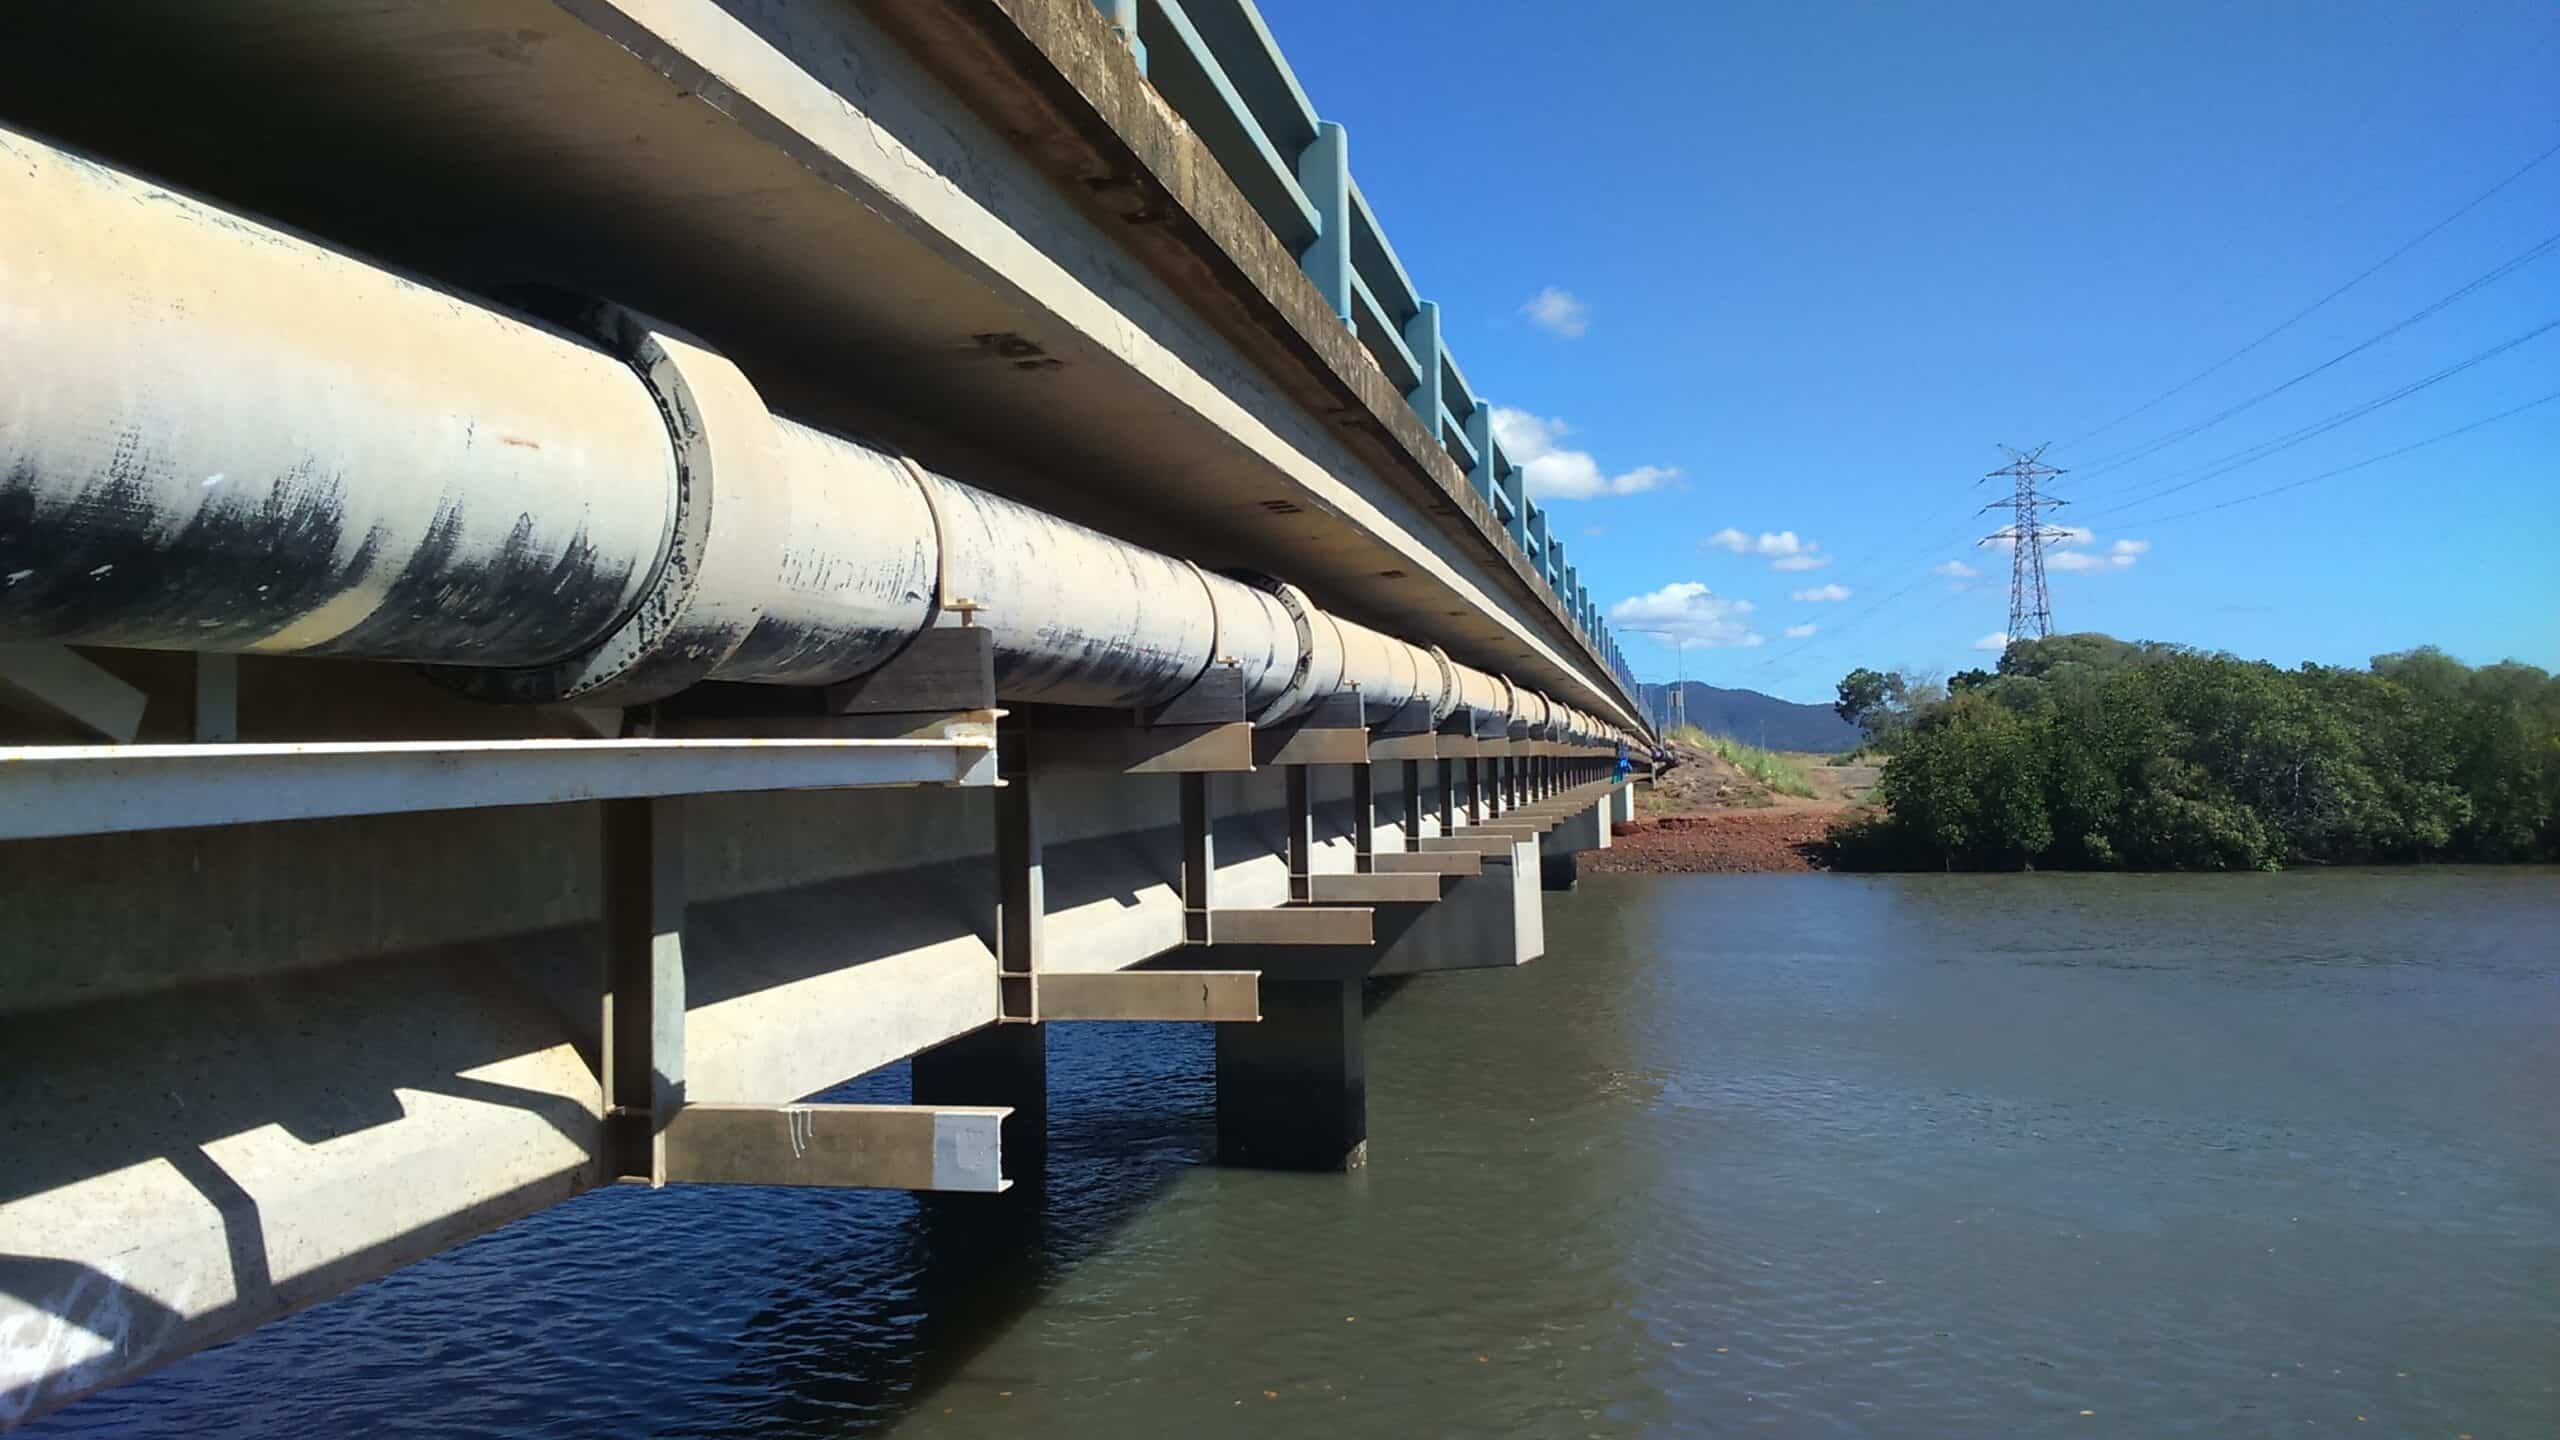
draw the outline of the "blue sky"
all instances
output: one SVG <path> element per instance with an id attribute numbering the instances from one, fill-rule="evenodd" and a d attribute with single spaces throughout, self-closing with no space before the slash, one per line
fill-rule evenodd
<path id="1" fill-rule="evenodd" d="M 1973 546 L 1999 445 L 2051 442 L 2067 521 L 2095 532 L 2051 582 L 2057 626 L 2184 642 L 2279 661 L 2354 662 L 2415 643 L 2560 668 L 2560 400 L 2364 469 L 2201 514 L 2189 512 L 2360 461 L 2560 390 L 2558 329 L 2325 433 L 2251 460 L 2255 448 L 2560 319 L 2560 250 L 2541 256 L 2293 387 L 2139 459 L 2107 463 L 2255 396 L 2392 326 L 2560 232 L 2560 153 L 2242 358 L 2128 420 L 2098 429 L 2257 339 L 2560 142 L 2560 15 L 2547 2 L 2073 5 L 1264 0 L 1265 17 L 1320 113 L 1348 127 L 1352 168 L 1474 383 L 1508 410 L 1512 449 L 1550 452 L 1532 473 L 1559 490 L 1552 512 L 1593 590 L 1690 643 L 1626 636 L 1636 668 L 1819 701 L 1856 664 L 1950 670 L 1980 663 L 2005 620 L 2007 556 Z"/>

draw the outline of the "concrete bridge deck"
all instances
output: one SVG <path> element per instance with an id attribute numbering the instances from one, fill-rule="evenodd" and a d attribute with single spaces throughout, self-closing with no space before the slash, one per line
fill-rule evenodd
<path id="1" fill-rule="evenodd" d="M 1609 836 L 1615 747 L 1642 724 L 1605 627 L 1480 423 L 1484 404 L 1437 348 L 1375 333 L 1422 312 L 1364 280 L 1370 334 L 1320 284 L 1320 245 L 1284 238 L 1084 0 L 917 6 L 688 0 L 48 6 L 0 21 L 0 1056 L 0 1427 L 49 1409 L 601 1183 L 808 1184 L 989 1191 L 1039 1177 L 1045 1024 L 1100 1020 L 1219 1021 L 1220 1155 L 1234 1163 L 1340 1168 L 1364 1155 L 1359 987 L 1367 977 L 1525 964 L 1545 950 L 1539 894 Z M 912 1056 L 914 1105 L 829 1107 L 804 1098 Z"/>

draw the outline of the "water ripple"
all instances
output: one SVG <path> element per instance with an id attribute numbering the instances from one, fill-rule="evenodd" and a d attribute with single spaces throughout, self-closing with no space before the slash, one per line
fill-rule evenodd
<path id="1" fill-rule="evenodd" d="M 2548 870 L 2243 877 L 1606 877 L 1550 903 L 1551 954 L 1527 969 L 1422 980 L 1385 995 L 1370 1019 L 1371 1169 L 1345 1178 L 1214 1169 L 1210 1040 L 1203 1027 L 1076 1027 L 1053 1034 L 1052 1174 L 1043 1202 L 1002 1212 L 893 1195 L 619 1190 L 588 1196 L 55 1417 L 36 1434 L 570 1436 L 1414 1435 L 2559 1434 L 2560 1095 L 2560 888 Z M 842 1098 L 903 1099 L 897 1070 L 849 1086 Z"/>

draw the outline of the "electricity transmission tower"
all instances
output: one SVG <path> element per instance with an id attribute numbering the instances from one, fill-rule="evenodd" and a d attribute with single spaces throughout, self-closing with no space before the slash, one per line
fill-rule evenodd
<path id="1" fill-rule="evenodd" d="M 1985 474 L 1984 481 L 2008 476 L 2013 482 L 2013 495 L 1983 506 L 1983 512 L 2006 508 L 2012 513 L 2009 523 L 1985 537 L 1985 541 L 2011 540 L 2012 568 L 2007 634 L 2011 640 L 2047 638 L 2053 631 L 2043 549 L 2047 543 L 2068 537 L 2068 529 L 2043 523 L 2043 512 L 2069 503 L 2038 491 L 2038 481 L 2067 472 L 2040 462 L 2045 445 L 2023 452 L 2004 445 L 2000 447 L 2012 457 L 2010 463 Z"/>

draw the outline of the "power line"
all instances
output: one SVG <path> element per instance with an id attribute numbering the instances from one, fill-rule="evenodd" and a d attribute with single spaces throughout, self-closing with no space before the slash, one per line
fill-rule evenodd
<path id="1" fill-rule="evenodd" d="M 1896 592 L 1881 600 L 1870 603 L 1868 607 L 1851 615 L 1847 620 L 1825 627 L 1816 636 L 1807 638 L 1793 647 L 1776 651 L 1765 657 L 1754 668 L 1754 672 L 1766 670 L 1807 650 L 1829 643 L 1841 631 L 1850 629 L 1902 592 Z M 1949 541 L 1936 541 L 1926 548 L 1929 553 L 1945 548 Z M 1901 569 L 1899 563 L 1893 569 Z"/>
<path id="2" fill-rule="evenodd" d="M 1874 600 L 1836 624 L 1827 625 L 1819 634 L 1788 648 L 1771 653 L 1753 667 L 1754 673 L 1764 671 L 1804 653 L 1830 644 L 1907 594 L 1937 577 L 1934 572 L 1927 572 Z M 1945 534 L 1908 553 L 1893 565 L 1881 568 L 1884 573 L 1897 573 L 1907 564 L 1967 543 L 1971 527 Z M 1969 543 L 1977 549 L 1983 541 L 1973 538 Z"/>
<path id="3" fill-rule="evenodd" d="M 2560 154 L 2560 143 L 2552 143 L 2552 146 L 2548 146 L 2537 154 L 2506 174 L 2493 184 L 2459 205 L 2441 218 L 2417 233 L 2403 241 L 2391 253 L 2384 256 L 2354 274 L 2325 295 L 2303 307 L 2285 318 L 2264 333 L 2238 348 L 2209 365 L 2176 384 L 2172 384 L 2168 388 L 2132 408 L 2116 418 L 2089 430 L 2081 430 L 2078 436 L 2071 436 L 2067 441 L 2063 441 L 2063 446 L 2074 446 L 2082 441 L 2090 441 L 2123 423 L 2153 410 L 2167 400 L 2171 400 L 2178 395 L 2183 395 L 2186 390 L 2221 372 L 2227 366 L 2249 354 L 2257 348 L 2279 336 L 2308 318 L 2319 310 L 2328 305 L 2342 295 L 2346 295 L 2368 279 L 2373 279 L 2377 274 L 2390 266 L 2407 254 L 2436 236 L 2465 215 L 2472 213 L 2501 192 L 2504 192 L 2509 185 L 2518 182 L 2550 159 L 2556 154 Z M 1858 612 L 1854 612 L 1848 620 L 1840 625 L 1826 625 L 1820 638 L 1808 638 L 1795 646 L 1790 646 L 1782 651 L 1775 651 L 1759 661 L 1759 666 L 1754 666 L 1755 671 L 1765 671 L 1786 661 L 1819 646 L 1826 646 L 1848 630 L 1853 630 L 1857 625 L 1886 607 L 1918 587 L 1929 580 L 1928 574 L 1924 574 L 1920 579 L 1914 579 L 1908 584 L 1904 584 L 1898 589 L 1894 589 L 1879 600 L 1875 600 Z M 2324 430 L 2346 423 L 2350 420 L 2354 420 L 2378 405 L 2386 405 L 2393 400 L 2399 400 L 2400 395 L 2414 395 L 2414 389 L 2404 389 L 2404 392 L 2397 392 L 2372 403 L 2366 407 L 2359 407 L 2351 413 L 2343 413 L 2325 423 L 2319 423 L 2305 433 L 2298 433 L 2290 438 L 2277 438 L 2282 443 L 2273 443 L 2267 448 L 2263 448 L 2263 454 L 2253 454 L 2253 451 L 2237 451 L 2231 456 L 2224 456 L 2218 461 L 2209 461 L 2202 466 L 2198 469 L 2211 469 L 2216 474 L 2225 474 L 2232 469 L 2240 469 L 2240 464 L 2253 464 L 2254 459 L 2266 459 L 2267 454 L 2276 454 L 2276 448 L 2284 448 L 2300 441 L 2306 441 Z M 2545 242 L 2510 261 L 2482 277 L 2479 277 L 2458 290 L 2436 302 L 2418 313 L 2396 325 L 2389 331 L 2384 331 L 2357 348 L 2364 348 L 2380 341 L 2394 333 L 2398 333 L 2403 328 L 2425 318 L 2445 306 L 2476 290 L 2483 284 L 2489 284 L 2513 269 L 2535 259 L 2539 259 L 2550 247 L 2551 240 Z M 2164 495 L 2171 495 L 2174 489 L 2186 489 L 2186 483 L 2172 489 L 2164 489 L 2156 495 L 2146 495 L 2135 500 L 2127 500 L 2124 505 L 2118 505 L 2110 510 L 2105 510 L 2098 515 L 2110 515 L 2118 510 L 2122 510 L 2133 505 L 2140 505 L 2151 500 L 2156 500 Z M 2482 359 L 2486 359 L 2486 353 L 2481 356 L 2475 356 L 2469 361 L 2465 361 L 2450 372 L 2441 372 L 2435 377 L 2430 377 L 2417 385 L 2417 389 L 2423 389 L 2429 384 L 2434 384 L 2439 379 L 2444 379 L 2454 372 L 2460 372 L 2460 369 L 2468 369 L 2469 364 L 2477 364 Z M 1936 551 L 1942 551 L 1950 543 L 1961 541 L 1961 536 L 1954 536 L 1946 541 L 1934 541 L 1918 551 L 1912 551 L 1911 559 L 1918 559 Z M 2286 383 L 2286 387 L 2290 387 L 2303 379 L 2307 379 L 2328 366 L 2348 357 L 2356 351 L 2348 351 L 2347 355 L 2337 356 L 2331 361 L 2327 361 L 2312 372 L 2306 372 Z M 2202 474 L 2202 477 L 2196 477 L 2196 482 L 2202 482 L 2202 479 L 2212 479 L 2212 474 Z M 2227 461 L 2236 461 L 2225 469 L 2214 469 L 2214 466 L 2222 466 Z M 2266 400 L 2266 395 L 2261 395 L 2247 403 L 2252 406 L 2255 400 Z M 2509 343 L 2521 343 L 2525 339 L 2533 336 L 2523 336 L 2517 341 L 2509 341 Z M 2163 477 L 2163 479 L 2172 479 L 2182 471 L 2173 471 L 2170 477 Z M 1889 571 L 1903 568 L 1898 563 L 1897 566 L 1889 566 Z M 1853 566 L 1843 566 L 1843 575 L 1849 569 L 1853 569 Z M 2107 461 L 2107 466 L 2112 466 L 2116 461 Z M 2229 412 L 2221 418 L 2230 418 Z M 2450 432 L 2445 436 L 2439 438 L 2450 438 Z M 2130 461 L 2122 461 L 2122 464 L 2130 464 Z M 2231 412 L 2237 414 L 2237 407 Z M 2422 441 L 2422 443 L 2432 443 L 2432 441 Z M 2545 41 L 2546 47 L 2551 41 Z M 2179 438 L 2184 438 L 2183 432 Z M 2273 395 L 2272 391 L 2267 395 Z M 2193 429 L 2188 433 L 2194 433 Z M 2393 454 L 2399 454 L 2398 450 Z M 2140 459 L 2139 455 L 2134 459 Z"/>
<path id="4" fill-rule="evenodd" d="M 1754 667 L 1755 672 L 1767 669 L 1805 651 L 1828 644 L 1842 632 L 1852 629 L 1896 599 L 1933 577 L 1926 574 L 1855 612 L 1845 620 L 1792 647 L 1772 653 Z M 1941 553 L 1951 547 L 1968 544 L 1972 526 L 1967 525 L 1960 530 L 1945 534 L 1910 552 L 1892 565 L 1879 568 L 1880 573 L 1898 573 L 1904 566 L 1929 555 Z M 1969 543 L 1977 547 L 1981 544 L 1977 538 Z"/>
<path id="5" fill-rule="evenodd" d="M 1662 685 L 1666 700 L 1666 711 L 1655 715 L 1657 728 L 1670 729 L 1686 723 L 1685 702 L 1687 680 L 1685 669 L 1686 632 L 1660 627 L 1627 626 L 1630 633 L 1647 634 L 1658 641 L 1669 640 L 1674 644 L 1678 677 L 1676 682 Z"/>
<path id="6" fill-rule="evenodd" d="M 2190 475 L 2194 477 L 2150 494 L 2135 497 L 2092 516 L 2097 519 L 2143 504 L 2253 463 L 2423 389 L 2553 327 L 2548 325 L 2474 356 L 2443 371 L 2284 436 L 2209 461 L 2185 471 L 2174 471 L 2160 479 L 2178 479 Z M 2556 232 L 2525 251 L 2345 351 L 2272 388 L 2200 422 L 2147 445 L 2136 447 L 2140 454 L 2125 452 L 2098 465 L 2091 473 L 2102 473 L 2144 457 L 2171 443 L 2197 433 L 2330 368 L 2422 320 L 2560 246 L 2560 232 Z M 1754 669 L 1765 670 L 1834 638 L 1838 630 L 1847 630 L 1882 606 L 1881 601 L 1853 615 L 1848 622 L 1829 631 L 1821 639 L 1810 639 L 1792 648 L 1768 655 Z M 2558 145 L 2509 177 L 2510 181 L 2560 150 Z M 1906 594 L 1920 583 L 1916 581 L 1891 593 L 1887 600 Z M 1938 542 L 1917 553 L 1933 553 L 1949 542 Z M 2013 554 L 2013 590 L 2018 567 Z"/>
<path id="7" fill-rule="evenodd" d="M 2491 198 L 2560 152 L 2560 143 L 2555 143 L 2391 252 L 2317 300 L 2211 365 L 2110 421 L 2061 443 L 2066 450 L 2151 410 L 2216 373 L 2334 301 Z"/>
<path id="8" fill-rule="evenodd" d="M 2334 429 L 2416 393 L 2560 327 L 2560 318 L 2555 318 L 2434 373 L 2275 438 L 2209 462 L 2190 473 L 2192 477 L 2099 511 L 2093 518 L 2101 518 L 2139 506 L 2231 472 Z"/>
<path id="9" fill-rule="evenodd" d="M 2143 522 L 2148 525 L 2158 525 L 2217 511 L 2268 497 L 2368 467 L 2459 436 L 2560 399 L 2560 391 L 2555 391 L 2506 410 L 2360 460 L 2279 485 L 2169 515 L 2148 517 Z"/>
<path id="10" fill-rule="evenodd" d="M 1877 599 L 1840 624 L 1790 649 L 1773 654 L 1754 669 L 1756 673 L 1818 646 L 1830 643 L 1932 578 L 1924 575 Z"/>
<path id="11" fill-rule="evenodd" d="M 2184 511 L 2145 519 L 2144 524 L 2163 524 L 2257 500 L 2368 467 L 2449 440 L 2560 399 L 2560 390 L 2483 418 L 2348 464 L 2269 488 Z M 1808 651 L 1830 644 L 1935 577 L 1925 573 L 1882 595 L 1834 626 L 1827 626 L 1820 635 L 1767 656 L 1754 667 L 1755 673 L 1767 670 Z M 2416 389 L 2495 354 L 2493 349 L 2414 385 Z M 1908 557 L 1918 558 L 1939 552 L 1959 536 L 1933 541 Z M 2557 320 L 2495 348 L 2509 348 L 2560 324 Z M 2100 514 L 2110 514 L 2159 496 L 2148 496 Z M 2371 402 L 2357 410 L 2379 407 Z"/>
<path id="12" fill-rule="evenodd" d="M 2067 447 L 2088 440 L 2148 411 L 2212 376 L 2350 291 L 2560 153 L 2560 142 L 2537 154 L 2317 300 L 2195 374 L 2107 422 L 2062 443 Z M 2205 463 L 2194 479 L 2099 512 L 2101 516 L 2118 513 L 2255 462 L 2429 386 L 2559 325 L 2557 320 L 2465 360 L 2438 373 L 2292 433 Z M 2422 319 L 2547 252 L 2560 237 L 2555 235 L 2350 350 L 2277 388 L 2287 388 Z M 1828 645 L 1934 577 L 1925 573 L 1874 600 L 1839 624 L 1826 626 L 1821 635 L 1767 655 L 1753 669 L 1763 672 L 1810 650 Z M 2335 471 L 2324 472 L 2310 479 L 2322 479 L 2449 438 L 2555 398 L 2549 397 Z M 2159 519 L 2176 519 L 2286 490 L 2311 481 L 2305 480 Z M 1912 552 L 1910 559 L 1925 558 L 1962 539 L 1953 535 Z M 2215 423 L 2277 392 L 2270 391 L 2215 419 Z"/>
<path id="13" fill-rule="evenodd" d="M 1983 512 L 2004 507 L 2011 511 L 2011 523 L 1983 538 L 1985 544 L 2005 538 L 2011 541 L 2012 574 L 2006 634 L 2011 638 L 2048 638 L 2053 626 L 2043 551 L 2049 541 L 2068 537 L 2068 529 L 2044 524 L 2039 510 L 2066 505 L 2070 502 L 2040 493 L 2038 481 L 2067 472 L 2040 461 L 2045 445 L 2041 445 L 2026 453 L 2003 445 L 2012 458 L 2011 463 L 1987 473 L 1984 480 L 2007 476 L 2014 483 L 2011 497 L 1982 506 Z"/>
<path id="14" fill-rule="evenodd" d="M 2523 252 L 2334 356 L 2272 387 L 2187 426 L 2093 463 L 2082 472 L 2087 476 L 2102 474 L 2136 462 L 2212 427 L 2338 365 L 2560 247 L 2560 232 L 2554 232 Z"/>

